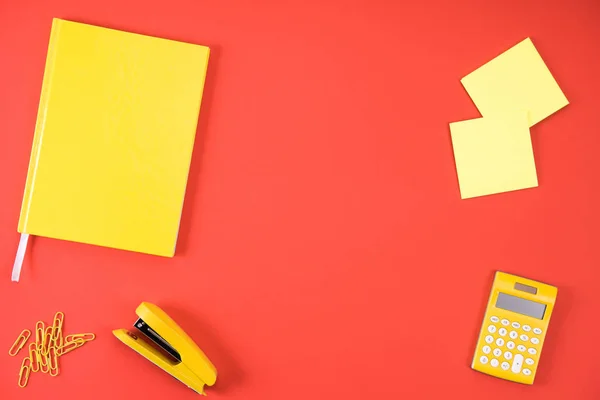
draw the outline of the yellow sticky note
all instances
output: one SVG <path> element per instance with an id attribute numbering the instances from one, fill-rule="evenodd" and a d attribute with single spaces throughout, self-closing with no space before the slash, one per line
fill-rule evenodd
<path id="1" fill-rule="evenodd" d="M 526 112 L 515 112 L 508 114 L 481 118 L 451 123 L 450 128 L 461 195 L 462 199 L 534 187 L 538 186 L 534 157 Z"/>
<path id="2" fill-rule="evenodd" d="M 529 114 L 529 127 L 534 125 L 565 106 L 569 103 L 562 91 L 548 69 L 529 37 L 460 80 L 482 115 L 486 117 L 500 113 L 512 112 L 516 110 L 526 110 Z"/>

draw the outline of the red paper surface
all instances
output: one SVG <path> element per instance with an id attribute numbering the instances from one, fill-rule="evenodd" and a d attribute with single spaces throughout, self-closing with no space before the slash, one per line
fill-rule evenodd
<path id="1" fill-rule="evenodd" d="M 3 314 L 0 332 L 0 399 L 194 399 L 198 396 L 114 339 L 110 330 L 132 325 L 135 307 L 143 300 L 159 304 L 191 334 L 220 370 L 217 384 L 207 390 L 210 399 L 442 399 L 454 395 L 464 399 L 600 399 L 598 378 L 600 297 L 599 180 L 600 2 L 593 0 L 565 1 L 240 1 L 139 1 L 21 0 L 0 2 L 0 189 L 0 302 Z M 212 51 L 176 258 L 167 259 L 36 237 L 28 251 L 20 284 L 9 282 L 18 240 L 16 229 L 32 141 L 52 16 L 211 46 Z M 531 129 L 540 188 L 460 201 L 447 123 L 479 115 L 458 80 L 529 35 L 572 104 Z M 499 269 L 557 285 L 559 294 L 534 386 L 528 387 L 482 375 L 469 368 L 493 275 Z M 26 390 L 16 387 L 20 360 L 5 354 L 19 332 L 40 319 L 50 320 L 57 309 L 65 313 L 67 332 L 96 332 L 97 340 L 62 358 L 60 377 L 33 374 Z"/>

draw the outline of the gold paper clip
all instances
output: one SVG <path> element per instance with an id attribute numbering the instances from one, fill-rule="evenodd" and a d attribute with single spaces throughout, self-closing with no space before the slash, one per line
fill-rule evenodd
<path id="1" fill-rule="evenodd" d="M 62 332 L 62 328 L 58 333 L 59 334 L 55 334 L 53 338 L 53 342 L 55 346 L 57 349 L 63 346 L 64 345 L 64 341 Z"/>
<path id="2" fill-rule="evenodd" d="M 19 375 L 18 386 L 22 388 L 26 387 L 28 383 L 29 378 L 31 371 L 31 362 L 29 358 L 25 357 L 23 360 L 19 373 Z"/>
<path id="3" fill-rule="evenodd" d="M 31 331 L 27 329 L 24 329 L 20 334 L 9 351 L 9 355 L 12 356 L 16 356 L 19 352 L 26 344 L 28 340 L 31 335 Z"/>
<path id="4" fill-rule="evenodd" d="M 53 327 L 56 329 L 62 329 L 62 327 L 64 320 L 64 313 L 63 313 L 59 311 L 55 314 L 53 322 Z"/>
<path id="5" fill-rule="evenodd" d="M 64 320 L 64 314 L 60 311 L 55 314 L 52 326 L 53 326 L 53 338 L 56 343 L 56 339 L 58 339 L 59 333 L 62 332 L 62 328 Z"/>
<path id="6" fill-rule="evenodd" d="M 85 342 L 94 340 L 96 336 L 94 333 L 83 333 L 79 334 L 75 334 L 67 335 L 65 338 L 65 343 L 68 343 L 79 339 L 84 341 Z"/>
<path id="7" fill-rule="evenodd" d="M 29 346 L 29 356 L 31 363 L 31 372 L 38 372 L 40 369 L 40 355 L 39 355 L 37 343 L 30 343 Z"/>
<path id="8" fill-rule="evenodd" d="M 42 321 L 38 321 L 36 324 L 36 343 L 38 347 L 38 352 L 42 354 L 42 348 L 44 337 L 45 327 L 45 323 Z"/>
<path id="9" fill-rule="evenodd" d="M 59 373 L 59 368 L 57 351 L 55 347 L 51 347 L 49 351 L 48 362 L 50 371 L 49 374 L 54 377 L 58 375 Z"/>
<path id="10" fill-rule="evenodd" d="M 43 341 L 42 348 L 42 355 L 48 355 L 49 348 L 50 348 L 52 344 L 53 330 L 53 326 L 49 326 L 45 328 Z"/>
<path id="11" fill-rule="evenodd" d="M 40 367 L 39 366 L 39 371 L 43 373 L 49 373 L 50 369 L 49 362 L 47 355 L 42 354 L 38 352 Z"/>
<path id="12" fill-rule="evenodd" d="M 57 349 L 57 356 L 61 356 L 78 348 L 84 345 L 85 341 L 81 339 L 76 339 L 73 341 L 65 342 L 65 345 Z"/>

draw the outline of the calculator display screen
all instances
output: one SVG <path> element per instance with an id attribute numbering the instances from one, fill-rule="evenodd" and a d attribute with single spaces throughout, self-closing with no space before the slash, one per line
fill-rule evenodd
<path id="1" fill-rule="evenodd" d="M 518 297 L 503 293 L 499 293 L 497 298 L 496 307 L 502 309 L 525 315 L 542 320 L 546 309 L 546 305 Z"/>

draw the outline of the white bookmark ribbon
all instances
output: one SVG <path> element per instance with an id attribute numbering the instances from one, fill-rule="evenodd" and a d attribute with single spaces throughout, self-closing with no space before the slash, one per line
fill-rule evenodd
<path id="1" fill-rule="evenodd" d="M 28 242 L 29 234 L 22 233 L 20 239 L 16 256 L 12 272 L 12 282 L 19 282 L 21 271 Z"/>

